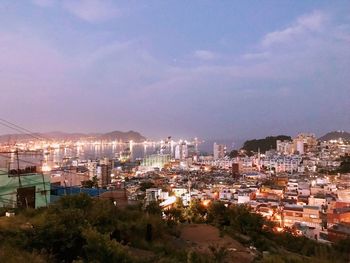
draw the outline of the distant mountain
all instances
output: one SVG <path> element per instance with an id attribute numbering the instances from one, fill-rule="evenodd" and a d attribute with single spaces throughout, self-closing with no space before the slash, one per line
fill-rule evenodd
<path id="1" fill-rule="evenodd" d="M 119 131 L 114 131 L 107 133 L 87 133 L 89 134 L 81 133 L 68 133 L 55 131 L 53 132 L 42 133 L 24 134 L 12 134 L 0 135 L 0 143 L 11 143 L 31 140 L 35 140 L 36 138 L 45 139 L 68 140 L 74 141 L 83 139 L 84 140 L 107 140 L 111 141 L 113 140 L 126 142 L 125 141 L 143 142 L 147 139 L 139 133 L 134 131 L 129 131 L 125 132 Z"/>
<path id="2" fill-rule="evenodd" d="M 137 142 L 142 142 L 146 140 L 146 138 L 139 133 L 134 131 L 123 132 L 119 131 L 115 131 L 107 133 L 101 135 L 99 138 L 103 140 L 118 140 L 129 141 L 131 140 Z"/>
<path id="3" fill-rule="evenodd" d="M 334 132 L 330 132 L 319 138 L 318 140 L 321 141 L 338 140 L 336 139 L 342 138 L 343 140 L 350 141 L 350 133 L 345 131 L 332 131 Z"/>
<path id="4" fill-rule="evenodd" d="M 263 139 L 259 139 L 247 140 L 243 145 L 242 149 L 247 150 L 245 151 L 250 151 L 257 152 L 260 148 L 260 152 L 263 153 L 267 151 L 272 149 L 276 149 L 276 141 L 279 140 L 292 140 L 290 136 L 282 135 L 278 135 L 280 136 L 270 136 Z"/>

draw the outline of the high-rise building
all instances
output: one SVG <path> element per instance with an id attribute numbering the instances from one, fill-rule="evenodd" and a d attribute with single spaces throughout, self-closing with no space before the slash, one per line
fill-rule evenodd
<path id="1" fill-rule="evenodd" d="M 156 168 L 160 169 L 164 168 L 164 166 L 170 162 L 170 158 L 171 159 L 169 154 L 153 154 L 155 155 L 150 155 L 145 157 L 142 161 L 140 167 L 140 168 L 145 169 L 152 169 Z"/>
<path id="2" fill-rule="evenodd" d="M 303 155 L 304 153 L 304 144 L 303 140 L 296 140 L 295 143 L 296 147 L 296 151 L 300 154 Z"/>
<path id="3" fill-rule="evenodd" d="M 294 151 L 296 151 L 300 154 L 304 154 L 312 151 L 316 149 L 317 143 L 317 139 L 315 135 L 315 134 L 304 133 L 300 133 L 293 141 L 294 147 Z"/>
<path id="4" fill-rule="evenodd" d="M 110 164 L 106 165 L 107 164 L 102 164 L 101 167 L 101 183 L 102 187 L 105 186 L 109 185 L 111 182 L 111 166 Z"/>
<path id="5" fill-rule="evenodd" d="M 186 143 L 181 143 L 177 145 L 176 144 L 175 151 L 175 159 L 178 160 L 183 160 L 187 158 L 188 156 L 188 148 Z"/>
<path id="6" fill-rule="evenodd" d="M 226 145 L 214 143 L 213 148 L 213 150 L 214 160 L 223 158 L 224 156 L 225 158 L 226 152 Z"/>
<path id="7" fill-rule="evenodd" d="M 110 184 L 111 184 L 112 163 L 108 158 L 103 158 L 105 159 L 101 159 L 100 162 L 97 167 L 97 178 L 99 179 L 99 183 L 102 187 L 107 186 Z"/>

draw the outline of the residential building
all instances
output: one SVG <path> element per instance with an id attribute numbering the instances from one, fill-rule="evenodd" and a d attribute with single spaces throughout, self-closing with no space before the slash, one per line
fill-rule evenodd
<path id="1" fill-rule="evenodd" d="M 1 172 L 0 181 L 0 207 L 14 207 L 35 208 L 47 206 L 50 202 L 50 177 L 45 175 L 39 174 L 35 172 L 31 173 L 24 173 L 19 176 L 16 174 L 12 174 L 8 172 Z M 0 169 L 2 171 L 8 171 L 5 169 Z"/>
<path id="2" fill-rule="evenodd" d="M 219 158 L 224 158 L 226 154 L 226 145 L 214 143 L 213 148 L 213 152 L 214 160 L 221 159 Z"/>

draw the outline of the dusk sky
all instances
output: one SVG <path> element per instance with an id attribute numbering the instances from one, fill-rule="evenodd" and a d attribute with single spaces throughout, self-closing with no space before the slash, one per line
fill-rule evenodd
<path id="1" fill-rule="evenodd" d="M 150 138 L 163 138 L 169 135 L 176 137 L 225 138 L 253 138 L 281 134 L 295 135 L 299 132 L 314 132 L 318 136 L 333 130 L 350 130 L 350 1 L 228 1 L 186 1 L 176 0 L 172 1 L 46 0 L 0 0 L 0 117 L 34 131 L 105 132 L 116 130 L 135 130 Z M 12 132 L 0 126 L 0 134 Z"/>

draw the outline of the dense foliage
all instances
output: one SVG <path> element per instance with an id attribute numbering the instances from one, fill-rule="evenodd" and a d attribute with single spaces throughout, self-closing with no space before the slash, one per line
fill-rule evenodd
<path id="1" fill-rule="evenodd" d="M 337 172 L 342 173 L 350 173 L 350 157 L 347 153 L 346 155 L 341 157 L 340 159 L 341 163 L 339 168 L 338 168 Z"/>
<path id="2" fill-rule="evenodd" d="M 350 141 L 350 133 L 345 131 L 332 131 L 334 132 L 330 132 L 319 138 L 319 141 L 324 141 L 335 140 L 339 140 L 337 139 L 341 138 L 346 141 Z"/>
<path id="3" fill-rule="evenodd" d="M 225 247 L 210 246 L 208 255 L 194 251 L 191 247 L 179 239 L 182 224 L 201 223 L 211 224 L 219 228 L 223 234 L 227 234 L 244 244 L 248 246 L 256 246 L 258 255 L 257 261 L 268 262 L 316 262 L 317 258 L 322 258 L 322 262 L 348 262 L 350 241 L 346 240 L 332 246 L 323 245 L 303 237 L 299 237 L 290 229 L 278 234 L 273 231 L 274 225 L 267 221 L 261 216 L 252 212 L 249 207 L 242 205 L 234 205 L 228 206 L 221 202 L 206 203 L 194 200 L 189 207 L 184 207 L 181 200 L 177 200 L 176 205 L 162 214 L 158 204 L 154 201 L 144 208 L 140 206 L 127 207 L 123 209 L 118 208 L 109 200 L 93 199 L 83 194 L 81 195 L 64 197 L 50 207 L 36 210 L 23 210 L 16 216 L 12 218 L 0 217 L 0 262 L 68 262 L 226 262 L 227 251 Z M 268 251 L 271 255 L 262 257 L 261 251 Z"/>
<path id="4" fill-rule="evenodd" d="M 345 174 L 350 173 L 350 155 L 348 154 L 343 155 L 345 156 L 339 156 L 341 157 L 337 160 L 341 162 L 340 163 L 339 167 L 330 169 L 328 168 L 322 168 L 318 170 L 321 173 L 332 175 L 335 175 L 339 173 L 341 174 Z"/>
<path id="5" fill-rule="evenodd" d="M 147 212 L 138 206 L 128 207 L 124 209 L 119 209 L 109 200 L 92 199 L 86 195 L 80 195 L 63 197 L 56 203 L 47 208 L 35 210 L 24 210 L 13 218 L 0 217 L 0 262 L 23 262 L 23 258 L 28 258 L 27 262 L 153 262 L 157 262 L 161 259 L 166 259 L 178 261 L 185 260 L 187 256 L 185 252 L 169 248 L 170 244 L 167 240 L 176 232 L 176 227 L 169 227 L 162 218 L 156 205 L 149 207 Z"/>
<path id="6" fill-rule="evenodd" d="M 280 136 L 271 136 L 267 137 L 264 139 L 255 139 L 246 141 L 243 146 L 242 149 L 246 150 L 248 152 L 258 152 L 259 148 L 260 150 L 260 152 L 264 153 L 265 152 L 272 149 L 276 149 L 276 141 L 279 140 L 287 140 L 291 141 L 292 140 L 290 136 L 282 135 L 278 135 Z"/>
<path id="7" fill-rule="evenodd" d="M 319 243 L 313 240 L 298 235 L 291 229 L 285 228 L 283 232 L 277 233 L 273 231 L 274 227 L 273 223 L 264 219 L 261 215 L 252 212 L 248 206 L 242 205 L 233 205 L 226 207 L 222 202 L 214 202 L 207 208 L 207 222 L 215 225 L 236 239 L 248 245 L 253 245 L 260 251 L 267 251 L 273 256 L 264 258 L 263 262 L 347 262 L 350 258 L 350 251 L 348 245 L 350 245 L 350 240 L 341 241 L 331 246 Z"/>

